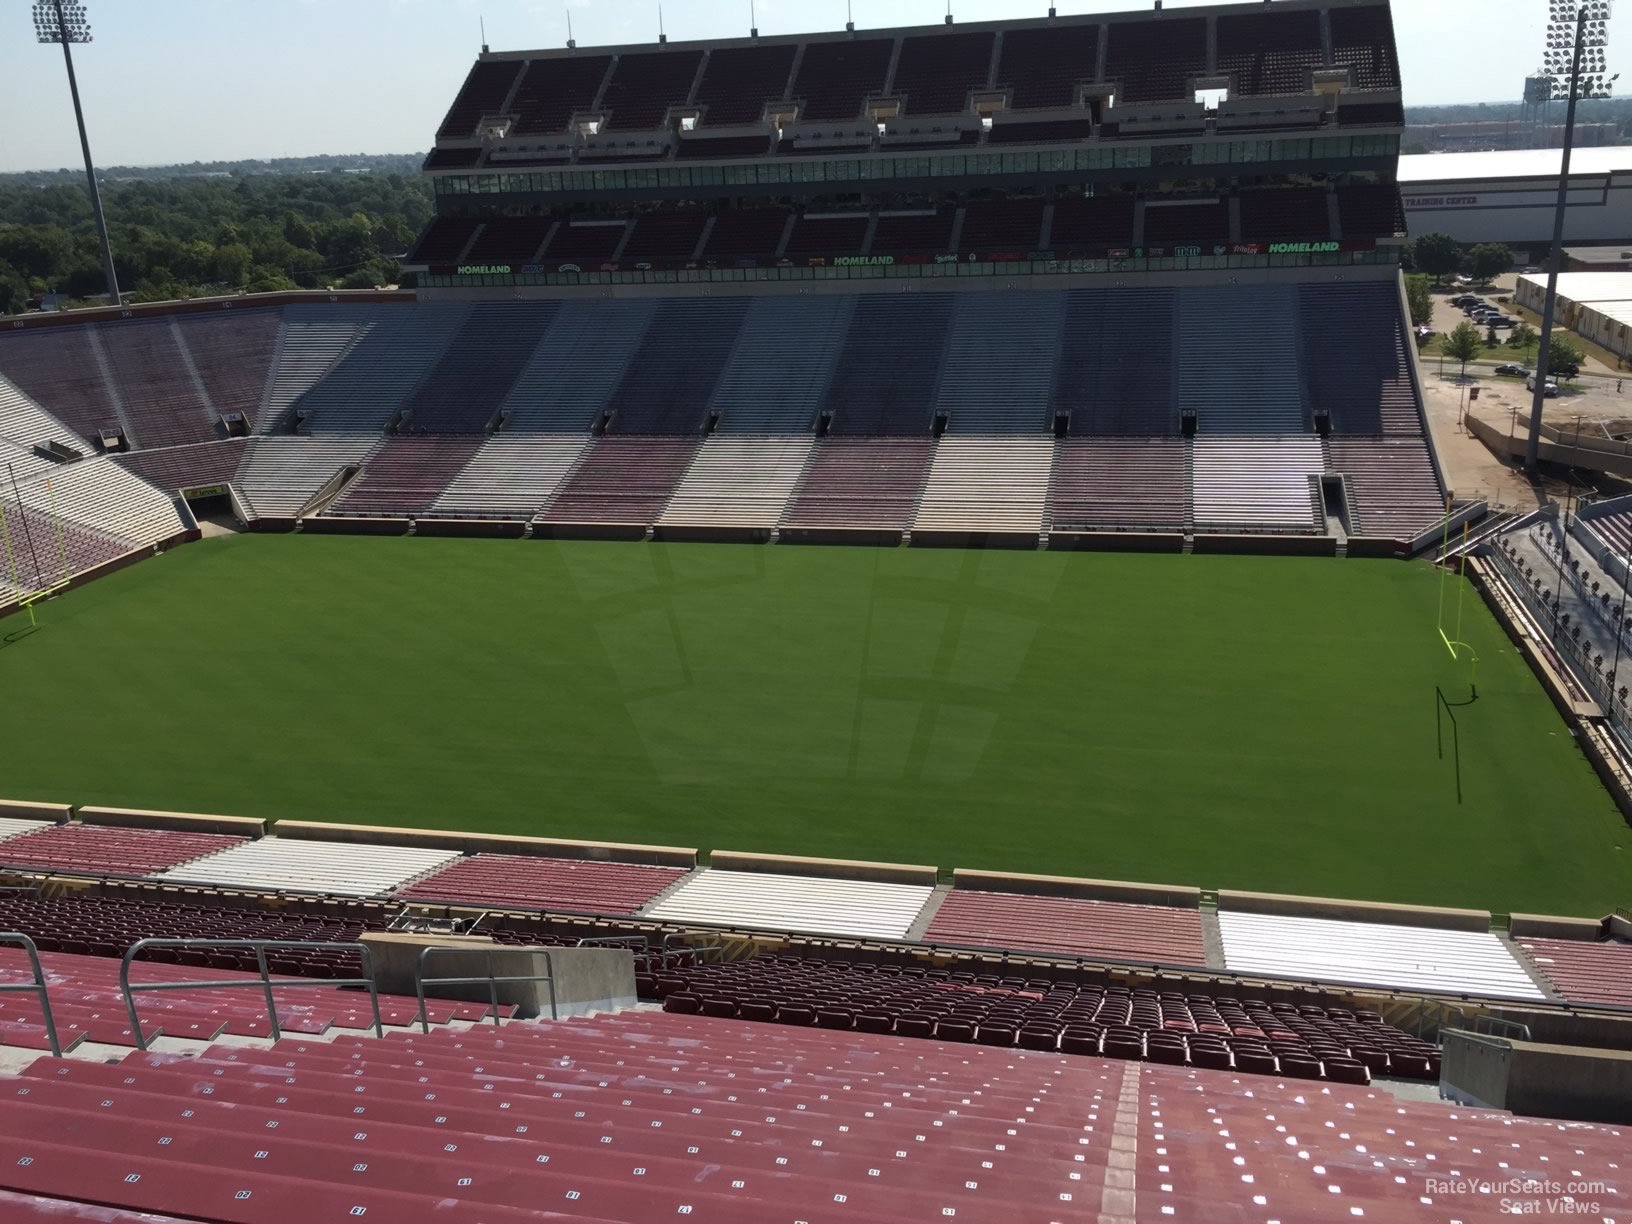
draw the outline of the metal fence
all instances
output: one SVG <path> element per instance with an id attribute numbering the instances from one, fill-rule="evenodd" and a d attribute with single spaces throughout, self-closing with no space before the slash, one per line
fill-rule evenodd
<path id="1" fill-rule="evenodd" d="M 360 943 L 328 943 L 308 941 L 246 940 L 197 938 L 153 938 L 138 941 L 127 950 L 121 962 L 120 981 L 137 1049 L 145 1050 L 147 1041 L 141 1026 L 136 1003 L 137 992 L 192 991 L 234 989 L 243 990 L 259 986 L 263 993 L 274 1041 L 282 1037 L 273 991 L 282 989 L 359 987 L 368 989 L 376 1036 L 384 1036 L 372 957 L 368 948 Z M 156 948 L 248 949 L 256 954 L 258 977 L 251 979 L 130 982 L 131 963 L 144 951 Z M 268 968 L 266 951 L 271 950 L 319 949 L 329 951 L 346 948 L 359 954 L 364 977 L 353 979 L 272 978 Z"/>
<path id="2" fill-rule="evenodd" d="M 434 946 L 424 948 L 420 953 L 416 975 L 416 985 L 422 1031 L 428 1033 L 430 1028 L 426 989 L 428 985 L 488 985 L 492 1018 L 496 1026 L 500 1021 L 500 1003 L 498 997 L 498 986 L 506 984 L 543 983 L 549 986 L 551 1020 L 560 1019 L 553 970 L 552 948 L 539 946 L 519 947 L 493 945 L 480 947 Z M 433 955 L 467 955 L 480 954 L 485 958 L 486 974 L 477 976 L 443 977 L 430 978 L 426 974 L 426 964 Z M 493 960 L 494 954 L 539 955 L 544 957 L 546 973 L 541 974 L 498 975 L 494 973 Z"/>
<path id="3" fill-rule="evenodd" d="M 28 957 L 33 979 L 27 982 L 10 982 L 0 983 L 0 993 L 33 993 L 39 1002 L 50 1050 L 53 1055 L 60 1057 L 62 1052 L 48 994 L 47 983 L 36 944 L 29 936 L 20 932 L 0 932 L 0 943 L 22 947 Z"/>

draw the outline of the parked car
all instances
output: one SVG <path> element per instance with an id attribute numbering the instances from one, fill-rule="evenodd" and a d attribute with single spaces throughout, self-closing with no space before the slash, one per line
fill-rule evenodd
<path id="1" fill-rule="evenodd" d="M 1562 367 L 1557 373 L 1566 378 L 1573 379 L 1579 376 L 1580 370 L 1579 366 L 1571 364 Z"/>
<path id="2" fill-rule="evenodd" d="M 1487 326 L 1499 329 L 1511 329 L 1517 325 L 1518 320 L 1504 315 L 1499 315 L 1485 320 Z"/>
<path id="3" fill-rule="evenodd" d="M 1558 384 L 1550 378 L 1545 381 L 1543 393 L 1546 398 L 1555 397 L 1558 393 Z M 1534 392 L 1536 387 L 1537 374 L 1531 373 L 1526 381 L 1527 390 Z"/>
<path id="4" fill-rule="evenodd" d="M 1526 366 L 1515 364 L 1504 364 L 1496 367 L 1494 373 L 1499 376 L 1503 376 L 1523 378 L 1529 378 L 1534 372 Z"/>

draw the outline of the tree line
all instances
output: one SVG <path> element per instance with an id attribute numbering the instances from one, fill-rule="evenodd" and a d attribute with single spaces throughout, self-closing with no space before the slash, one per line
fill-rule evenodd
<path id="1" fill-rule="evenodd" d="M 365 288 L 401 283 L 400 259 L 435 211 L 428 184 L 416 174 L 312 173 L 147 180 L 104 184 L 102 195 L 119 284 L 130 301 L 169 300 L 215 294 L 327 288 Z M 17 313 L 47 293 L 81 301 L 106 291 L 100 251 L 88 197 L 81 184 L 33 185 L 14 180 L 0 183 L 0 313 Z"/>

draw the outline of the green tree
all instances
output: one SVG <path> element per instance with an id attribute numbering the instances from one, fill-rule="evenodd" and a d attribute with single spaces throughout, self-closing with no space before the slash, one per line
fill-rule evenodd
<path id="1" fill-rule="evenodd" d="M 1495 348 L 1499 346 L 1499 341 L 1496 328 L 1492 325 L 1488 325 L 1484 343 L 1487 348 Z"/>
<path id="2" fill-rule="evenodd" d="M 61 225 L 17 225 L 0 229 L 0 258 L 24 277 L 36 277 L 51 281 L 61 274 L 71 258 L 74 248 L 73 237 Z M 0 218 L 7 215 L 1 210 Z"/>
<path id="3" fill-rule="evenodd" d="M 263 266 L 252 267 L 245 290 L 250 293 L 260 293 L 286 291 L 298 288 L 295 282 L 275 268 Z"/>
<path id="4" fill-rule="evenodd" d="M 1405 277 L 1406 293 L 1412 325 L 1416 327 L 1426 326 L 1431 322 L 1433 302 L 1431 291 L 1431 278 L 1425 275 L 1412 274 Z"/>
<path id="5" fill-rule="evenodd" d="M 1512 268 L 1514 263 L 1512 251 L 1507 245 L 1498 243 L 1487 243 L 1474 246 L 1466 253 L 1466 269 L 1478 282 L 1485 283 Z"/>
<path id="6" fill-rule="evenodd" d="M 1585 360 L 1585 355 L 1580 346 L 1567 336 L 1555 333 L 1550 341 L 1547 374 L 1555 376 L 1565 375 L 1572 368 L 1578 370 Z"/>
<path id="7" fill-rule="evenodd" d="M 1442 342 L 1445 355 L 1461 363 L 1461 376 L 1466 378 L 1466 364 L 1481 355 L 1483 351 L 1482 339 L 1476 326 L 1470 321 L 1464 321 L 1445 337 Z"/>
<path id="8" fill-rule="evenodd" d="M 1447 235 L 1435 233 L 1421 236 L 1413 243 L 1413 258 L 1417 270 L 1432 276 L 1439 282 L 1460 269 L 1463 260 L 1462 251 L 1454 239 Z"/>
<path id="9" fill-rule="evenodd" d="M 24 310 L 29 295 L 28 284 L 15 270 L 5 263 L 0 263 L 0 314 L 20 313 Z"/>
<path id="10" fill-rule="evenodd" d="M 214 275 L 220 283 L 241 288 L 247 281 L 254 261 L 251 249 L 239 242 L 218 248 L 214 253 L 213 262 Z"/>
<path id="11" fill-rule="evenodd" d="M 1538 336 L 1534 329 L 1525 323 L 1519 323 L 1512 330 L 1506 342 L 1509 347 L 1520 351 L 1528 349 L 1537 342 Z"/>

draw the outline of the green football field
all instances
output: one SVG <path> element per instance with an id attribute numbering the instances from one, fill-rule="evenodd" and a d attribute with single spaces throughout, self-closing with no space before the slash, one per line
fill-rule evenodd
<path id="1" fill-rule="evenodd" d="M 1591 916 L 1632 900 L 1630 832 L 1522 659 L 1471 593 L 1464 635 L 1481 654 L 1477 701 L 1458 710 L 1463 798 L 1458 804 L 1452 760 L 1436 753 L 1435 684 L 1464 699 L 1469 678 L 1436 637 L 1437 570 L 1393 561 L 879 549 L 295 536 L 242 536 L 183 547 L 43 606 L 38 633 L 17 616 L 0 623 L 0 797 L 299 818 L 430 826 L 963 866 Z"/>

